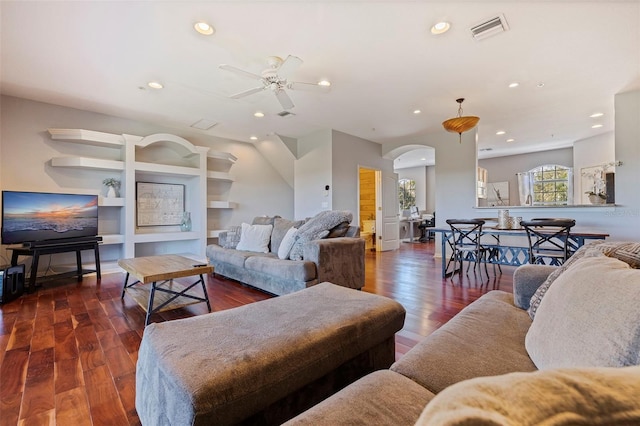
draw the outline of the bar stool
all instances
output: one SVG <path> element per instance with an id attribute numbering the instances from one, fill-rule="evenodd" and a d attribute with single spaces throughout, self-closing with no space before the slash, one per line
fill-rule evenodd
<path id="1" fill-rule="evenodd" d="M 568 243 L 571 228 L 575 225 L 575 220 L 562 218 L 538 218 L 527 221 L 521 221 L 520 224 L 526 230 L 529 244 L 529 263 L 534 264 L 546 264 L 559 266 L 567 260 L 571 255 Z M 549 263 L 544 263 L 546 258 Z"/>

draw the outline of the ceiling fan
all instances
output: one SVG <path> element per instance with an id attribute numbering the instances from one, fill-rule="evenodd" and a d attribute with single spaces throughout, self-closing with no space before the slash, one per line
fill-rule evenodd
<path id="1" fill-rule="evenodd" d="M 218 68 L 232 72 L 238 75 L 260 81 L 261 85 L 257 87 L 229 96 L 233 99 L 238 99 L 268 89 L 273 92 L 281 105 L 286 110 L 292 109 L 295 105 L 285 90 L 302 90 L 322 92 L 327 92 L 329 89 L 328 85 L 288 81 L 288 77 L 304 62 L 296 56 L 289 55 L 285 60 L 277 56 L 271 56 L 267 58 L 268 68 L 262 71 L 260 75 L 240 69 L 230 65 L 222 64 Z"/>

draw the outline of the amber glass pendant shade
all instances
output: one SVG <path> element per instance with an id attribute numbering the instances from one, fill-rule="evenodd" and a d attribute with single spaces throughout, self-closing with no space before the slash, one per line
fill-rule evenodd
<path id="1" fill-rule="evenodd" d="M 479 117 L 471 116 L 462 116 L 462 103 L 464 100 L 464 98 L 460 98 L 455 101 L 459 103 L 458 117 L 453 118 L 446 120 L 442 123 L 443 127 L 449 132 L 458 133 L 461 141 L 461 134 L 473 128 L 477 125 L 479 121 Z"/>

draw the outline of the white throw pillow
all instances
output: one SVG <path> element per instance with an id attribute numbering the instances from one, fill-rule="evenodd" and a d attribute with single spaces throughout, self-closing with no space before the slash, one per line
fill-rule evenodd
<path id="1" fill-rule="evenodd" d="M 525 346 L 530 357 L 539 369 L 571 367 L 617 367 L 640 365 L 640 280 L 640 270 L 631 268 L 624 262 L 610 257 L 592 257 L 578 260 L 557 278 L 542 300 L 525 340 Z"/>
<path id="2" fill-rule="evenodd" d="M 279 259 L 288 259 L 290 250 L 295 242 L 297 234 L 297 229 L 291 226 L 287 231 L 282 240 L 278 249 L 278 255 Z"/>
<path id="3" fill-rule="evenodd" d="M 240 240 L 236 248 L 238 250 L 267 253 L 269 252 L 269 244 L 273 226 L 271 225 L 250 225 L 246 223 L 242 223 L 242 228 Z"/>

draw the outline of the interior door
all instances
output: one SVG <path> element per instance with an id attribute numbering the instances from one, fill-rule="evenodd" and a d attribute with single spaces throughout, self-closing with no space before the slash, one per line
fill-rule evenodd
<path id="1" fill-rule="evenodd" d="M 381 171 L 376 171 L 376 190 L 377 194 L 376 199 L 376 209 L 380 214 L 376 215 L 376 228 L 378 239 L 376 246 L 377 251 L 382 251 L 395 250 L 399 248 L 399 219 L 398 188 L 398 174 Z"/>

